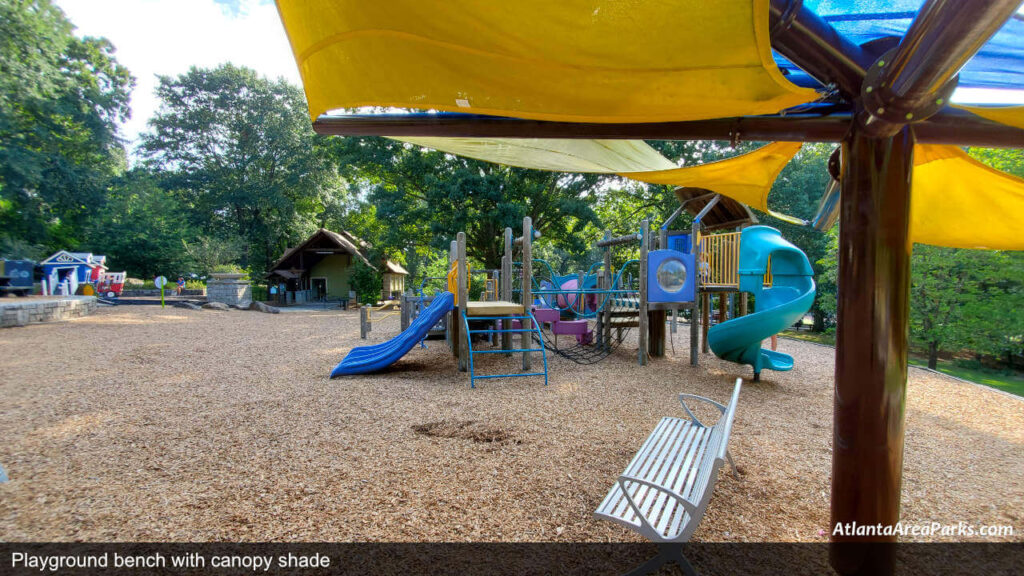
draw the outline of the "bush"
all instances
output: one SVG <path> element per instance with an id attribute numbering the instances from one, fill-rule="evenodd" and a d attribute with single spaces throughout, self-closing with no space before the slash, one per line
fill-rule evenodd
<path id="1" fill-rule="evenodd" d="M 350 280 L 352 288 L 356 293 L 358 302 L 362 304 L 375 304 L 380 297 L 382 286 L 382 276 L 371 268 L 363 264 L 357 264 L 351 276 Z"/>
<path id="2" fill-rule="evenodd" d="M 219 264 L 221 265 L 214 266 L 211 273 L 247 274 L 248 274 L 247 270 L 237 265 L 233 264 Z"/>
<path id="3" fill-rule="evenodd" d="M 252 284 L 251 289 L 252 300 L 255 301 L 265 302 L 270 300 L 269 290 L 267 286 Z"/>
<path id="4" fill-rule="evenodd" d="M 954 365 L 961 368 L 977 370 L 983 368 L 983 366 L 980 359 L 976 358 L 965 359 L 963 358 L 955 358 L 954 361 Z"/>

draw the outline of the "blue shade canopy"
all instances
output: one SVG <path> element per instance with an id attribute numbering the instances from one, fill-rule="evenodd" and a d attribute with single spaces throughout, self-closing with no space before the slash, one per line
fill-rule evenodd
<path id="1" fill-rule="evenodd" d="M 902 37 L 908 29 L 915 15 L 922 7 L 925 0 L 805 0 L 804 5 L 822 17 L 838 31 L 854 43 L 859 44 L 886 37 Z M 968 63 L 960 73 L 959 87 L 971 88 L 1024 90 L 1024 16 L 1019 11 L 982 48 Z M 775 54 L 776 61 L 791 82 L 804 87 L 820 88 L 821 84 L 779 55 Z M 969 15 L 972 8 L 970 0 L 963 0 L 963 10 Z"/>

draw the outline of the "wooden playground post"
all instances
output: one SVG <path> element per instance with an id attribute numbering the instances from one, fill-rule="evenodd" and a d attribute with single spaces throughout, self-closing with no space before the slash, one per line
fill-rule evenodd
<path id="1" fill-rule="evenodd" d="M 604 335 L 602 341 L 603 345 L 607 347 L 611 345 L 611 311 L 618 296 L 613 293 L 607 293 L 605 300 L 605 305 L 602 310 Z M 607 290 L 615 290 L 613 283 L 614 276 L 612 270 L 611 245 L 606 245 L 604 249 L 604 270 L 605 286 Z M 604 239 L 606 242 L 612 238 L 610 230 L 605 230 Z"/>
<path id="2" fill-rule="evenodd" d="M 459 340 L 458 336 L 460 332 L 458 318 L 458 307 L 456 306 L 452 311 L 448 312 L 447 330 L 446 339 L 448 345 L 454 357 L 458 358 L 458 348 L 457 344 Z M 457 260 L 457 240 L 452 240 L 450 244 L 448 269 L 446 271 L 446 277 L 452 266 Z M 446 280 L 446 290 L 449 289 Z"/>
<path id="3" fill-rule="evenodd" d="M 532 302 L 532 242 L 533 234 L 532 219 L 528 216 L 523 218 L 522 255 L 522 301 L 524 316 L 528 315 Z M 529 332 L 525 331 L 521 333 L 521 349 L 526 350 L 532 348 L 532 339 Z M 531 369 L 531 354 L 527 352 L 522 352 L 522 366 L 525 371 Z M 531 320 L 525 319 L 520 323 L 525 330 L 532 327 Z"/>
<path id="4" fill-rule="evenodd" d="M 412 306 L 411 302 L 412 296 L 411 291 L 407 291 L 400 295 L 401 327 L 401 331 L 405 331 L 409 327 L 411 320 L 411 310 Z"/>
<path id="5" fill-rule="evenodd" d="M 360 306 L 360 339 L 366 339 L 367 335 L 370 330 L 370 325 L 369 321 L 368 308 L 367 306 Z"/>
<path id="6" fill-rule="evenodd" d="M 690 322 L 690 362 L 691 366 L 697 366 L 699 358 L 698 349 L 699 345 L 700 323 L 701 311 L 707 308 L 701 305 L 701 278 L 699 270 L 700 258 L 700 247 L 698 242 L 698 238 L 700 229 L 700 223 L 696 221 L 692 224 L 691 231 L 691 251 L 695 256 L 695 266 L 694 301 L 691 309 Z"/>
<path id="7" fill-rule="evenodd" d="M 748 293 L 744 292 L 739 292 L 739 303 L 738 316 L 746 316 L 748 313 Z"/>
<path id="8" fill-rule="evenodd" d="M 458 232 L 457 237 L 457 278 L 458 300 L 460 315 L 455 322 L 462 328 L 462 314 L 468 314 L 468 268 L 466 254 L 466 237 L 465 232 Z M 458 354 L 458 371 L 468 371 L 468 346 L 467 337 L 462 336 L 460 331 L 457 344 Z"/>
<path id="9" fill-rule="evenodd" d="M 727 321 L 728 309 L 728 293 L 724 292 L 720 292 L 718 296 L 718 322 L 721 323 Z"/>
<path id="10" fill-rule="evenodd" d="M 709 353 L 708 332 L 710 324 L 710 293 L 705 291 L 701 293 L 701 327 L 702 339 L 701 348 L 703 353 Z"/>
<path id="11" fill-rule="evenodd" d="M 513 232 L 510 227 L 506 227 L 504 231 L 504 255 L 502 259 L 500 300 L 507 302 L 513 302 L 512 278 L 513 258 L 512 254 L 513 246 Z M 502 349 L 507 350 L 511 349 L 512 339 L 512 334 L 504 331 L 501 335 L 501 343 Z M 502 329 L 511 329 L 511 323 L 507 321 L 502 321 Z"/>
<path id="12" fill-rule="evenodd" d="M 649 344 L 649 324 L 647 300 L 647 290 L 648 256 L 651 237 L 650 232 L 650 224 L 648 219 L 643 219 L 641 227 L 641 244 L 639 262 L 639 277 L 640 287 L 639 292 L 638 345 L 638 362 L 641 366 L 647 365 L 647 360 Z"/>
<path id="13" fill-rule="evenodd" d="M 667 311 L 662 309 L 649 311 L 649 352 L 652 357 L 664 357 L 666 346 L 666 327 Z M 657 244 L 652 246 L 653 249 L 663 250 L 667 248 L 668 239 L 668 232 L 666 227 L 660 227 L 657 239 Z"/>

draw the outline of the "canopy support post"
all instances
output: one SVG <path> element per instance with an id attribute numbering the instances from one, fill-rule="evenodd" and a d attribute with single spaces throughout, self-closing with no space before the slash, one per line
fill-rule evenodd
<path id="1" fill-rule="evenodd" d="M 957 84 L 959 71 L 1018 9 L 1021 0 L 977 0 L 967 3 L 944 0 L 927 0 L 917 14 L 899 45 L 876 60 L 867 73 L 860 94 L 863 104 L 856 118 L 867 133 L 879 137 L 895 135 L 906 123 L 918 122 L 935 114 L 945 106 Z"/>
<path id="2" fill-rule="evenodd" d="M 896 536 L 867 538 L 836 534 L 836 524 L 893 526 L 899 521 L 904 439 L 904 421 L 907 369 L 909 294 L 911 243 L 908 233 L 914 134 L 907 126 L 890 138 L 873 138 L 856 129 L 843 145 L 844 166 L 842 181 L 839 262 L 839 282 L 844 294 L 839 301 L 835 377 L 831 519 L 832 545 L 829 558 L 834 569 L 844 575 L 893 574 Z M 865 545 L 864 541 L 890 543 Z"/>

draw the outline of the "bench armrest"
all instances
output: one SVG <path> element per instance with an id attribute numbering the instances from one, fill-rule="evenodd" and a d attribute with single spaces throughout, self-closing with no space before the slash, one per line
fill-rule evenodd
<path id="1" fill-rule="evenodd" d="M 697 508 L 690 502 L 677 493 L 667 488 L 643 479 L 634 476 L 622 475 L 618 478 L 618 482 L 625 498 L 633 511 L 640 520 L 644 528 L 652 534 L 658 534 L 659 538 L 663 538 L 640 509 L 638 505 L 631 495 L 626 483 L 634 483 L 642 485 L 673 498 L 692 518 L 697 515 Z"/>
<path id="2" fill-rule="evenodd" d="M 701 401 L 712 405 L 718 409 L 723 415 L 726 411 L 726 406 L 708 398 L 691 394 L 684 393 L 679 395 L 678 397 L 683 409 L 693 422 L 702 427 L 706 427 L 706 425 L 701 422 L 691 410 L 686 401 L 687 399 Z"/>

